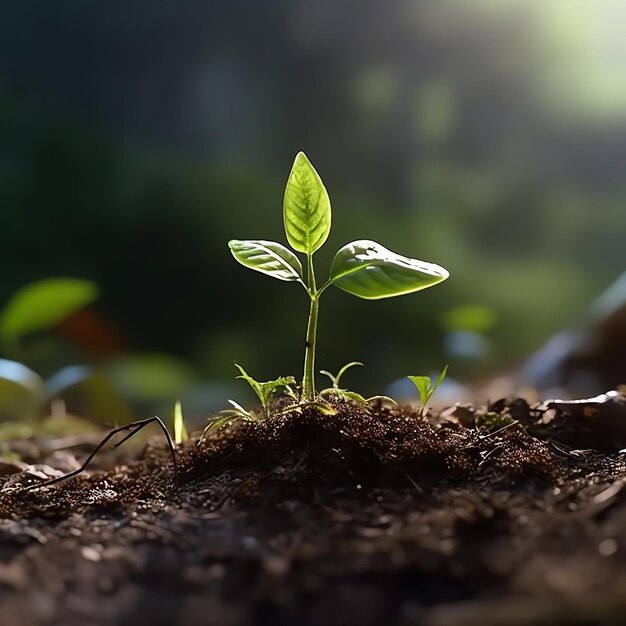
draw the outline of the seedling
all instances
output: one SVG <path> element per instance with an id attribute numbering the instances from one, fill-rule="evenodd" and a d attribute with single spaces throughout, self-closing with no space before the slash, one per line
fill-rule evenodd
<path id="1" fill-rule="evenodd" d="M 314 381 L 317 328 L 320 296 L 331 285 L 364 299 L 378 299 L 408 294 L 434 285 L 448 278 L 449 272 L 441 266 L 399 255 L 370 240 L 357 240 L 343 246 L 334 257 L 329 278 L 318 288 L 312 256 L 325 242 L 329 235 L 331 226 L 331 206 L 329 196 L 319 175 L 304 153 L 298 152 L 286 185 L 283 204 L 283 218 L 286 235 L 291 250 L 277 242 L 262 240 L 231 240 L 228 245 L 235 259 L 244 266 L 283 281 L 301 283 L 311 301 L 306 333 L 302 396 L 304 402 L 313 402 L 316 394 Z M 293 251 L 305 254 L 306 277 L 299 259 Z"/>
<path id="2" fill-rule="evenodd" d="M 414 383 L 418 391 L 422 405 L 420 412 L 420 418 L 425 415 L 428 402 L 445 378 L 448 369 L 448 365 L 446 365 L 439 375 L 435 383 L 431 386 L 431 378 L 428 376 L 408 376 L 406 377 Z"/>
<path id="3" fill-rule="evenodd" d="M 292 376 L 280 377 L 277 379 L 265 382 L 259 382 L 249 376 L 241 366 L 235 363 L 235 365 L 241 374 L 238 378 L 245 380 L 250 386 L 257 396 L 261 404 L 262 412 L 262 418 L 267 420 L 270 416 L 270 400 L 272 396 L 279 388 L 284 387 L 292 394 L 291 385 L 295 385 L 295 380 Z"/>
<path id="4" fill-rule="evenodd" d="M 338 390 L 341 388 L 339 386 L 340 380 L 344 373 L 349 369 L 356 366 L 363 366 L 363 363 L 354 361 L 346 364 L 341 368 L 335 376 L 327 370 L 320 370 L 320 373 L 326 376 L 331 380 L 332 384 L 332 390 Z"/>
<path id="5" fill-rule="evenodd" d="M 176 445 L 178 445 L 184 442 L 188 439 L 188 434 L 184 422 L 181 403 L 180 401 L 177 401 L 175 405 L 174 412 L 174 417 L 173 421 L 174 429 L 174 441 Z"/>
<path id="6" fill-rule="evenodd" d="M 379 395 L 367 398 L 356 392 L 341 388 L 339 387 L 341 376 L 350 368 L 356 366 L 362 366 L 363 364 L 359 362 L 350 362 L 343 366 L 336 375 L 324 370 L 320 370 L 320 373 L 330 378 L 333 387 L 322 390 L 319 395 L 322 397 L 333 396 L 339 396 L 344 399 L 352 401 L 364 405 L 368 405 L 372 402 L 379 400 L 394 404 L 397 404 L 393 399 L 387 396 Z"/>
<path id="7" fill-rule="evenodd" d="M 296 381 L 292 376 L 280 377 L 274 380 L 263 382 L 257 381 L 247 374 L 243 367 L 235 363 L 235 365 L 240 372 L 239 378 L 245 380 L 256 394 L 261 405 L 261 412 L 249 411 L 244 408 L 234 400 L 227 400 L 234 408 L 220 411 L 218 415 L 211 419 L 204 431 L 202 437 L 203 438 L 210 432 L 239 419 L 246 421 L 262 421 L 271 418 L 271 401 L 272 397 L 281 387 L 285 389 L 288 395 L 295 398 L 291 385 L 295 385 Z"/>

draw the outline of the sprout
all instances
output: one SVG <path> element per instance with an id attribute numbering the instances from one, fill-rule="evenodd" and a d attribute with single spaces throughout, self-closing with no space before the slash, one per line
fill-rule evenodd
<path id="1" fill-rule="evenodd" d="M 316 396 L 314 379 L 317 330 L 320 295 L 331 285 L 364 299 L 379 299 L 407 294 L 433 286 L 449 277 L 448 271 L 441 266 L 402 256 L 371 240 L 357 240 L 343 246 L 334 257 L 329 278 L 318 288 L 312 256 L 327 240 L 331 227 L 331 208 L 329 196 L 319 175 L 304 153 L 300 152 L 296 157 L 284 191 L 283 218 L 287 240 L 292 250 L 276 242 L 261 240 L 230 240 L 229 246 L 234 258 L 244 266 L 283 281 L 299 283 L 306 291 L 311 302 L 306 333 L 302 397 L 305 402 L 313 402 Z M 294 251 L 305 256 L 305 269 Z"/>

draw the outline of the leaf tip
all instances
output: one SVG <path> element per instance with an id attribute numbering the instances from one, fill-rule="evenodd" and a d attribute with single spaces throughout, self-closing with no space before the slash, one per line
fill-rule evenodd
<path id="1" fill-rule="evenodd" d="M 436 266 L 439 268 L 439 272 L 441 276 L 441 282 L 449 278 L 450 274 L 448 270 L 441 266 Z"/>
<path id="2" fill-rule="evenodd" d="M 306 162 L 310 162 L 308 158 L 305 153 L 301 150 L 297 152 L 297 153 L 294 160 L 294 164 L 301 160 L 303 160 Z"/>

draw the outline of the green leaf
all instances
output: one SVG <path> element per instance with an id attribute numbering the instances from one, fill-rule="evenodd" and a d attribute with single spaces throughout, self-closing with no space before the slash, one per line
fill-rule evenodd
<path id="1" fill-rule="evenodd" d="M 320 370 L 320 373 L 328 377 L 331 381 L 334 389 L 338 389 L 340 380 L 343 375 L 346 371 L 352 367 L 357 366 L 363 366 L 363 363 L 359 362 L 349 362 L 342 367 L 336 375 L 334 375 L 330 372 L 326 370 Z"/>
<path id="2" fill-rule="evenodd" d="M 331 208 L 329 196 L 320 177 L 304 153 L 300 151 L 296 157 L 285 190 L 283 208 L 283 215 L 286 234 L 289 243 L 294 250 L 311 255 L 322 246 L 328 237 L 331 226 Z"/>
<path id="3" fill-rule="evenodd" d="M 291 385 L 295 385 L 296 382 L 294 376 L 288 376 L 286 377 L 280 377 L 277 379 L 261 383 L 260 383 L 264 405 L 264 408 L 267 408 L 270 396 L 280 387 L 288 387 Z"/>
<path id="4" fill-rule="evenodd" d="M 180 401 L 175 402 L 174 415 L 174 440 L 177 445 L 187 440 L 188 436 L 184 422 L 181 403 Z"/>
<path id="5" fill-rule="evenodd" d="M 0 332 L 4 338 L 15 339 L 32 332 L 43 330 L 55 326 L 72 313 L 91 303 L 97 298 L 99 290 L 96 284 L 90 281 L 70 278 L 52 278 L 33 283 L 19 290 L 11 299 L 5 307 L 0 319 Z"/>
<path id="6" fill-rule="evenodd" d="M 363 366 L 363 363 L 359 362 L 350 362 L 346 364 L 339 370 L 339 371 L 335 377 L 334 381 L 333 381 L 338 388 L 339 384 L 341 378 L 346 371 L 351 368 L 357 366 Z"/>
<path id="7" fill-rule="evenodd" d="M 222 411 L 220 415 L 211 418 L 204 430 L 200 438 L 201 442 L 205 440 L 207 436 L 218 430 L 224 426 L 230 425 L 240 419 L 247 419 L 235 411 Z"/>
<path id="8" fill-rule="evenodd" d="M 449 274 L 446 269 L 438 265 L 402 256 L 391 251 L 376 242 L 368 240 L 359 240 L 350 243 L 341 248 L 334 257 L 331 269 L 331 281 L 338 287 L 352 294 L 365 299 L 378 299 L 406 294 L 430 287 L 448 278 Z"/>
<path id="9" fill-rule="evenodd" d="M 430 395 L 434 394 L 437 389 L 441 383 L 442 383 L 446 376 L 449 365 L 447 363 L 442 370 L 435 383 L 432 387 L 431 393 Z"/>
<path id="10" fill-rule="evenodd" d="M 293 376 L 284 377 L 280 377 L 277 379 L 265 382 L 259 382 L 250 377 L 241 366 L 235 363 L 241 374 L 238 378 L 246 380 L 259 399 L 266 417 L 268 417 L 267 413 L 268 409 L 270 396 L 280 387 L 287 387 L 296 383 Z"/>
<path id="11" fill-rule="evenodd" d="M 336 415 L 337 412 L 331 405 L 324 402 L 316 401 L 311 401 L 300 406 L 305 407 L 310 407 L 314 408 L 319 411 L 322 415 L 329 416 Z"/>
<path id="12" fill-rule="evenodd" d="M 358 393 L 349 390 L 332 387 L 320 391 L 318 395 L 321 398 L 326 398 L 335 399 L 339 398 L 345 401 L 352 401 L 361 404 L 367 404 L 368 400 Z"/>
<path id="13" fill-rule="evenodd" d="M 446 365 L 442 370 L 433 386 L 431 386 L 431 379 L 427 376 L 407 376 L 415 385 L 419 393 L 422 404 L 422 409 L 420 414 L 424 415 L 426 411 L 426 405 L 444 379 L 447 373 L 448 365 Z"/>
<path id="14" fill-rule="evenodd" d="M 407 376 L 415 385 L 418 391 L 422 405 L 426 405 L 430 397 L 430 383 L 431 379 L 427 376 Z"/>
<path id="15" fill-rule="evenodd" d="M 246 410 L 242 405 L 235 401 L 229 398 L 228 402 L 233 406 L 236 413 L 247 418 L 254 419 L 254 414 Z M 228 413 L 234 411 L 229 409 L 219 412 L 221 413 Z"/>
<path id="16" fill-rule="evenodd" d="M 261 240 L 231 240 L 228 244 L 232 254 L 237 261 L 246 267 L 284 281 L 301 281 L 302 275 L 302 266 L 295 254 L 279 243 Z"/>
<path id="17" fill-rule="evenodd" d="M 242 379 L 246 381 L 250 386 L 259 399 L 259 400 L 263 405 L 263 394 L 261 388 L 261 384 L 247 374 L 243 367 L 236 363 L 234 364 L 240 372 L 240 376 L 236 377 Z"/>
<path id="18" fill-rule="evenodd" d="M 392 405 L 397 406 L 397 402 L 392 398 L 388 396 L 384 395 L 376 395 L 366 399 L 368 403 L 378 402 L 383 403 L 387 403 Z"/>
<path id="19" fill-rule="evenodd" d="M 352 391 L 348 390 L 338 390 L 344 397 L 348 399 L 356 402 L 360 404 L 368 404 L 368 400 L 363 396 L 357 392 Z"/>

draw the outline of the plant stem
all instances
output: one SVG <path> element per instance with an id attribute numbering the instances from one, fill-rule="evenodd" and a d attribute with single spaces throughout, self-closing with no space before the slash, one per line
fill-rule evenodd
<path id="1" fill-rule="evenodd" d="M 312 254 L 307 255 L 308 279 L 308 292 L 311 300 L 305 345 L 305 356 L 303 380 L 303 399 L 308 402 L 313 401 L 315 396 L 315 383 L 314 379 L 315 371 L 315 357 L 319 296 L 317 291 L 312 258 Z"/>

